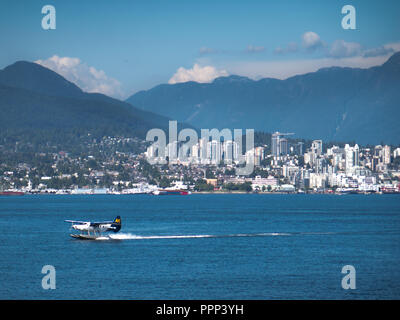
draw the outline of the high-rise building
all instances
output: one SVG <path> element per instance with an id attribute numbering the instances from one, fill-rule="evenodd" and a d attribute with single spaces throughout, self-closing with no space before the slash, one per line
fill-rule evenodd
<path id="1" fill-rule="evenodd" d="M 322 140 L 314 140 L 311 147 L 312 151 L 318 155 L 322 155 Z"/>
<path id="2" fill-rule="evenodd" d="M 219 164 L 222 159 L 221 152 L 221 144 L 220 142 L 216 140 L 212 140 L 207 143 L 207 158 L 210 159 L 212 164 Z"/>
<path id="3" fill-rule="evenodd" d="M 298 142 L 297 145 L 297 154 L 301 156 L 302 154 L 303 156 L 303 147 L 304 143 L 302 142 Z"/>
<path id="4" fill-rule="evenodd" d="M 354 165 L 355 166 L 359 166 L 359 148 L 358 144 L 355 144 L 354 149 L 353 147 L 354 157 L 353 161 Z"/>
<path id="5" fill-rule="evenodd" d="M 197 162 L 199 157 L 199 143 L 197 143 L 193 145 L 191 149 L 191 156 L 192 160 Z"/>
<path id="6" fill-rule="evenodd" d="M 240 149 L 239 144 L 235 141 L 233 141 L 233 160 L 236 162 L 240 161 L 239 160 L 240 153 Z"/>
<path id="7" fill-rule="evenodd" d="M 384 146 L 382 152 L 383 150 L 382 156 L 383 164 L 390 164 L 391 162 L 391 147 L 387 145 Z"/>
<path id="8" fill-rule="evenodd" d="M 238 161 L 239 157 L 239 146 L 237 142 L 232 140 L 228 140 L 222 143 L 221 144 L 222 154 L 222 158 L 226 163 L 230 163 Z"/>
<path id="9" fill-rule="evenodd" d="M 349 144 L 346 144 L 344 149 L 345 151 L 345 155 L 346 171 L 349 171 L 353 166 L 353 151 Z"/>
<path id="10" fill-rule="evenodd" d="M 381 157 L 382 157 L 383 149 L 381 145 L 377 145 L 376 147 L 375 145 L 374 152 L 374 156 Z"/>
<path id="11" fill-rule="evenodd" d="M 393 152 L 393 157 L 396 158 L 400 156 L 400 148 L 396 148 Z"/>
<path id="12" fill-rule="evenodd" d="M 226 140 L 228 141 L 224 141 L 222 145 L 222 157 L 226 164 L 227 163 L 231 163 L 233 160 L 233 141 L 231 140 Z"/>
<path id="13" fill-rule="evenodd" d="M 373 158 L 371 160 L 371 168 L 373 171 L 377 171 L 377 169 L 380 163 L 380 158 L 377 156 L 373 156 Z"/>
<path id="14" fill-rule="evenodd" d="M 287 139 L 281 137 L 283 136 L 292 135 L 295 133 L 284 133 L 276 132 L 272 134 L 271 139 L 271 150 L 272 154 L 274 157 L 278 157 L 282 155 L 287 155 L 288 153 L 288 143 Z"/>
<path id="15" fill-rule="evenodd" d="M 280 148 L 280 133 L 278 132 L 276 132 L 272 134 L 271 141 L 271 147 L 272 155 L 276 157 L 280 156 L 281 153 Z"/>
<path id="16" fill-rule="evenodd" d="M 245 155 L 246 159 L 246 163 L 254 163 L 255 157 L 255 151 L 256 150 L 252 149 L 248 151 L 247 151 Z"/>
<path id="17" fill-rule="evenodd" d="M 288 153 L 288 140 L 285 138 L 281 138 L 280 141 L 280 155 L 287 155 Z"/>
<path id="18" fill-rule="evenodd" d="M 199 152 L 200 160 L 202 163 L 206 163 L 208 158 L 207 155 L 207 142 L 208 142 L 206 138 L 201 138 L 199 141 Z"/>
<path id="19" fill-rule="evenodd" d="M 262 147 L 256 147 L 254 150 L 254 164 L 258 166 L 260 165 L 262 160 L 264 160 L 264 148 Z"/>
<path id="20" fill-rule="evenodd" d="M 166 147 L 166 154 L 169 158 L 170 161 L 173 161 L 178 159 L 178 141 L 173 141 L 173 142 L 168 144 Z"/>
<path id="21" fill-rule="evenodd" d="M 355 167 L 359 166 L 359 147 L 357 144 L 353 147 L 351 147 L 347 144 L 346 144 L 344 149 L 345 155 L 345 163 L 346 171 L 347 173 L 351 173 Z"/>

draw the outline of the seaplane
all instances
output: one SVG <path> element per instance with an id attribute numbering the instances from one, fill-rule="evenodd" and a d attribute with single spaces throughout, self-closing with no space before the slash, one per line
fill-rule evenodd
<path id="1" fill-rule="evenodd" d="M 117 233 L 121 228 L 121 217 L 117 216 L 114 221 L 110 221 L 96 222 L 85 221 L 65 220 L 65 222 L 71 223 L 71 228 L 80 232 L 75 234 L 73 232 L 70 236 L 77 239 L 86 240 L 96 240 L 106 238 L 103 233 L 106 232 L 112 232 Z"/>

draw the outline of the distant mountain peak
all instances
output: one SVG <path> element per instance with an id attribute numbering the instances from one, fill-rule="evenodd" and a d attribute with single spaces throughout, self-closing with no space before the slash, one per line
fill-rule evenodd
<path id="1" fill-rule="evenodd" d="M 13 64 L 8 66 L 2 70 L 0 70 L 0 83 L 7 86 L 29 90 L 52 96 L 78 97 L 82 95 L 83 91 L 79 87 L 65 79 L 65 78 L 53 71 L 34 62 L 22 61 L 18 61 Z"/>
<path id="2" fill-rule="evenodd" d="M 54 73 L 54 72 L 49 69 L 42 66 L 36 63 L 22 60 L 20 60 L 6 67 L 2 70 L 0 72 L 5 72 L 9 74 L 18 72 L 19 73 L 25 73 L 40 72 L 49 74 Z"/>
<path id="3" fill-rule="evenodd" d="M 11 69 L 27 67 L 41 67 L 37 64 L 29 61 L 22 60 L 20 60 L 4 68 L 7 69 Z"/>

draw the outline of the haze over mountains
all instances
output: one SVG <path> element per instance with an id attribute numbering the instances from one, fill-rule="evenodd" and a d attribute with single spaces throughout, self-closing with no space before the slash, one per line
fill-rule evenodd
<path id="1" fill-rule="evenodd" d="M 400 53 L 395 53 L 383 65 L 366 69 L 334 67 L 321 69 L 316 72 L 296 76 L 283 80 L 267 78 L 256 81 L 235 75 L 217 78 L 211 83 L 188 82 L 175 84 L 163 84 L 146 91 L 141 91 L 130 97 L 126 101 L 144 110 L 154 112 L 180 121 L 189 123 L 198 128 L 243 128 L 249 128 L 269 132 L 278 130 L 284 132 L 295 132 L 297 137 L 333 141 L 355 141 L 362 144 L 400 143 Z"/>

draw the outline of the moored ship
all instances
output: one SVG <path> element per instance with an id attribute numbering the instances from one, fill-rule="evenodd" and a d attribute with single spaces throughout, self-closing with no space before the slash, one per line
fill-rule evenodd
<path id="1" fill-rule="evenodd" d="M 152 192 L 153 195 L 186 195 L 190 194 L 190 191 L 184 190 L 166 189 L 161 189 Z"/>
<path id="2" fill-rule="evenodd" d="M 1 195 L 8 196 L 20 196 L 25 194 L 24 192 L 18 191 L 0 191 L 0 197 Z"/>

